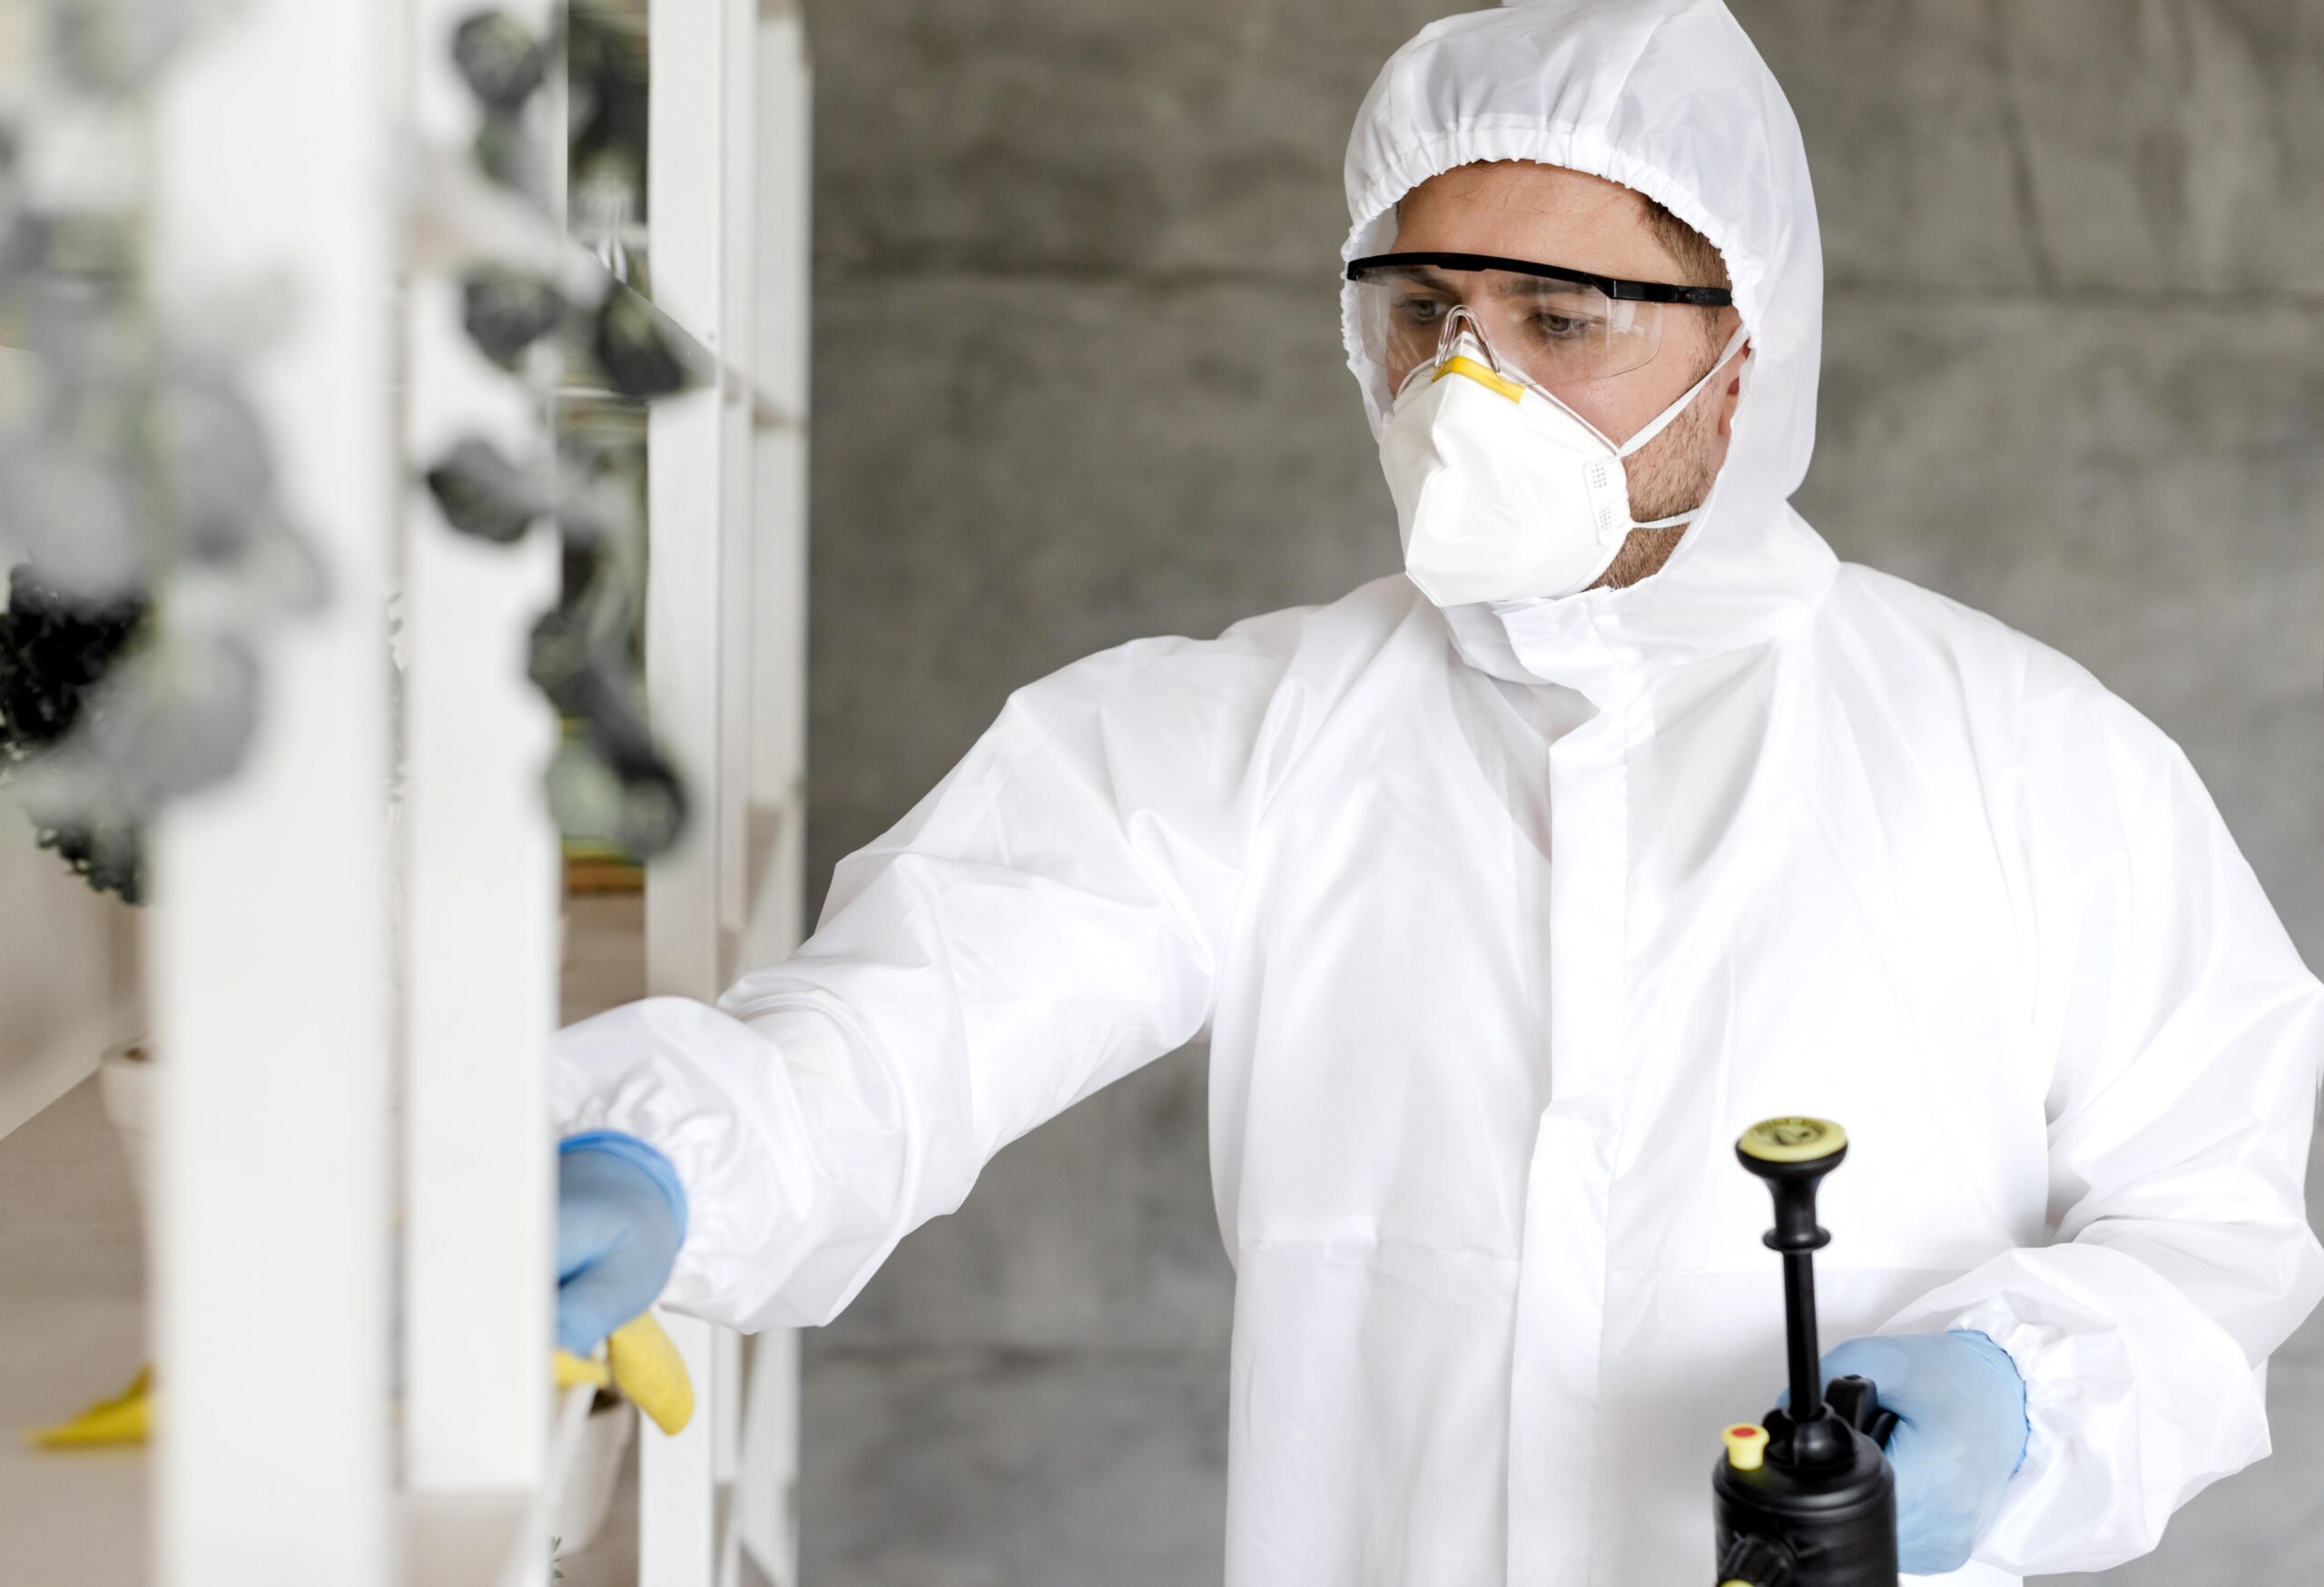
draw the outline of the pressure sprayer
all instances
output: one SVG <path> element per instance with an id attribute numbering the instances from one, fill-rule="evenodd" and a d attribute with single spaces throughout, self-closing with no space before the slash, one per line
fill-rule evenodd
<path id="1" fill-rule="evenodd" d="M 1791 1408 L 1768 1411 L 1763 1424 L 1730 1425 L 1713 1482 L 1720 1587 L 1899 1587 L 1893 1474 L 1882 1451 L 1897 1418 L 1879 1406 L 1872 1381 L 1849 1375 L 1821 1387 L 1812 1255 L 1831 1237 L 1816 1221 L 1816 1195 L 1822 1178 L 1846 1158 L 1846 1135 L 1837 1124 L 1808 1118 L 1780 1118 L 1755 1124 L 1737 1143 L 1741 1166 L 1767 1182 L 1774 1198 L 1775 1225 L 1763 1242 L 1783 1257 Z"/>

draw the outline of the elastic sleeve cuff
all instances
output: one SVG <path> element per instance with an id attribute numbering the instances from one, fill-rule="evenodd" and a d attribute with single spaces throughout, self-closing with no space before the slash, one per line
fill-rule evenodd
<path id="1" fill-rule="evenodd" d="M 2059 1328 L 2024 1321 L 2004 1301 L 1984 1302 L 1959 1314 L 1945 1325 L 1945 1330 L 1973 1333 L 1983 1336 L 2009 1357 L 2024 1387 L 2027 1440 L 2011 1476 L 2047 1464 L 2045 1424 L 2052 1429 L 2070 1424 L 2070 1414 L 2079 1395 L 2070 1370 L 2062 1370 L 2053 1347 L 2063 1336 Z"/>
<path id="2" fill-rule="evenodd" d="M 659 1149 L 636 1137 L 616 1130 L 601 1129 L 585 1131 L 564 1138 L 558 1145 L 559 1156 L 578 1152 L 594 1152 L 612 1157 L 641 1170 L 660 1191 L 668 1205 L 682 1237 L 688 1223 L 688 1202 L 684 1185 L 674 1165 Z"/>
<path id="3" fill-rule="evenodd" d="M 2018 1456 L 2009 1474 L 2013 1477 L 2024 1467 L 2031 1444 L 2031 1407 L 2024 1366 L 1984 1329 L 1955 1327 L 1947 1332 L 1978 1343 L 1985 1354 L 2000 1355 L 2003 1359 L 1996 1366 L 2005 1364 L 2014 1377 L 2018 1387 L 2020 1434 L 2021 1440 Z"/>

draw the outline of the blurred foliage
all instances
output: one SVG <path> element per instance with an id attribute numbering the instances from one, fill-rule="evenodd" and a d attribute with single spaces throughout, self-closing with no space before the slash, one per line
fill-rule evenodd
<path id="1" fill-rule="evenodd" d="M 549 45 L 523 23 L 506 13 L 491 12 L 470 15 L 456 27 L 452 46 L 452 61 L 487 115 L 519 113 L 529 98 L 547 80 Z"/>
<path id="2" fill-rule="evenodd" d="M 612 224 L 644 222 L 646 217 L 645 169 L 648 105 L 647 56 L 636 27 L 641 18 L 596 0 L 575 0 L 565 44 L 568 69 L 568 166 L 575 213 L 587 241 L 594 246 L 603 240 L 588 232 Z"/>
<path id="3" fill-rule="evenodd" d="M 28 145 L 54 130 L 38 115 L 0 120 L 0 567 L 11 569 L 0 631 L 0 775 L 46 843 L 99 888 L 133 901 L 144 895 L 142 832 L 164 804 L 232 774 L 255 733 L 263 689 L 256 637 L 271 624 L 323 601 L 322 568 L 283 510 L 264 422 L 240 383 L 239 367 L 267 327 L 169 324 L 147 292 L 143 194 L 98 171 L 87 194 L 33 198 L 24 174 Z M 687 794 L 646 728 L 635 640 L 645 565 L 641 429 L 582 422 L 556 393 L 591 383 L 630 409 L 691 386 L 698 376 L 665 320 L 627 284 L 626 251 L 644 212 L 646 62 L 633 20 L 583 2 L 547 36 L 506 12 L 478 12 L 454 29 L 450 61 L 477 102 L 477 166 L 547 216 L 550 139 L 566 137 L 577 232 L 607 262 L 610 280 L 586 294 L 516 264 L 483 264 L 462 279 L 462 322 L 472 344 L 560 417 L 535 457 L 516 457 L 482 437 L 464 438 L 421 471 L 424 486 L 456 530 L 505 545 L 547 523 L 564 542 L 564 590 L 534 637 L 533 677 L 572 726 L 548 773 L 547 794 L 562 830 L 645 858 L 668 849 L 684 828 Z M 136 150 L 143 105 L 177 52 L 236 0 L 33 0 L 46 110 L 69 106 L 74 137 L 111 125 Z M 545 85 L 566 71 L 566 124 L 554 125 Z"/>
<path id="4" fill-rule="evenodd" d="M 69 596 L 45 584 L 30 566 L 20 565 L 10 573 L 7 610 L 0 615 L 0 785 L 5 785 L 15 769 L 63 742 L 88 708 L 96 686 L 136 637 L 146 616 L 145 603 L 134 597 L 98 603 Z M 84 813 L 34 831 L 41 846 L 54 850 L 97 891 L 113 892 L 133 904 L 143 900 L 142 842 L 136 826 L 110 823 Z"/>
<path id="5" fill-rule="evenodd" d="M 677 347 L 665 331 L 655 310 L 642 296 L 618 286 L 607 293 L 596 312 L 589 346 L 598 370 L 615 391 L 642 401 L 679 393 L 694 383 Z"/>
<path id="6" fill-rule="evenodd" d="M 214 19 L 231 10 L 234 0 L 35 0 L 47 43 L 48 66 L 76 94 L 100 100 L 131 100 L 147 93 L 174 54 Z"/>
<path id="7" fill-rule="evenodd" d="M 490 440 L 473 437 L 462 439 L 424 475 L 425 482 L 448 525 L 461 533 L 497 544 L 511 544 L 522 537 L 538 519 L 548 504 L 537 486 Z"/>
<path id="8" fill-rule="evenodd" d="M 472 345 L 559 416 L 557 434 L 542 438 L 537 458 L 517 458 L 481 435 L 460 439 L 423 471 L 425 488 L 455 530 L 497 544 L 513 543 L 546 521 L 562 538 L 564 576 L 559 604 L 535 626 L 529 675 L 569 725 L 546 779 L 551 813 L 564 836 L 603 843 L 641 861 L 667 851 L 685 830 L 687 791 L 648 730 L 635 640 L 645 586 L 644 452 L 637 426 L 589 424 L 553 394 L 594 382 L 610 405 L 635 408 L 688 389 L 698 378 L 664 318 L 624 281 L 624 232 L 643 211 L 645 69 L 642 43 L 630 27 L 583 4 L 547 38 L 506 12 L 478 13 L 455 29 L 452 62 L 477 101 L 480 127 L 471 152 L 484 175 L 549 212 L 540 182 L 543 137 L 566 136 L 578 233 L 608 264 L 609 275 L 586 302 L 539 273 L 500 261 L 472 268 L 461 281 L 462 325 Z M 539 92 L 561 59 L 567 73 L 567 124 L 545 127 Z"/>
<path id="9" fill-rule="evenodd" d="M 164 804 L 232 775 L 255 732 L 261 686 L 253 636 L 279 618 L 311 610 L 324 599 L 322 567 L 281 509 L 267 434 L 236 368 L 257 338 L 165 319 L 148 292 L 144 212 L 133 170 L 143 103 L 177 52 L 232 0 L 35 0 L 39 112 L 0 125 L 0 567 L 7 567 L 7 607 L 0 616 L 0 774 L 40 836 L 95 887 L 135 902 L 144 895 L 142 832 Z M 44 136 L 82 141 L 52 165 L 36 200 L 25 169 Z"/>
<path id="10" fill-rule="evenodd" d="M 566 321 L 569 307 L 551 281 L 535 272 L 500 265 L 487 265 L 471 271 L 463 282 L 463 326 L 471 341 L 494 363 L 513 373 L 519 371 L 527 350 Z"/>

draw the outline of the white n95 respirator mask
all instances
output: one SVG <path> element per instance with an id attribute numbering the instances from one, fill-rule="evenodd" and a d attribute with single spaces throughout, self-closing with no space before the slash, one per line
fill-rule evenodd
<path id="1" fill-rule="evenodd" d="M 1708 373 L 1625 443 L 1617 445 L 1556 398 L 1500 361 L 1462 310 L 1456 310 L 1434 359 L 1408 376 L 1387 416 L 1380 441 L 1382 463 L 1396 508 L 1408 574 L 1423 594 L 1440 606 L 1502 599 L 1567 596 L 1590 586 L 1610 568 L 1630 531 L 1687 524 L 1699 510 L 1644 522 L 1631 519 L 1624 458 L 1640 449 L 1688 409 L 1745 340 L 1739 328 Z"/>

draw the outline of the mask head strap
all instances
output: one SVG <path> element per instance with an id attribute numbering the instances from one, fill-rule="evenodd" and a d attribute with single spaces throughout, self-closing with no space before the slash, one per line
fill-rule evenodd
<path id="1" fill-rule="evenodd" d="M 1748 337 L 1748 327 L 1738 326 L 1710 369 L 1672 403 L 1618 448 L 1618 456 L 1626 458 L 1639 451 L 1683 413 L 1723 370 Z"/>
<path id="2" fill-rule="evenodd" d="M 1618 449 L 1618 457 L 1627 458 L 1639 451 L 1683 413 L 1725 368 L 1747 338 L 1748 327 L 1738 326 L 1709 370 L 1690 388 Z M 1632 523 L 1633 529 L 1651 529 L 1676 527 L 1689 523 L 1699 516 L 1702 508 L 1699 507 L 1686 512 L 1661 518 Z"/>

